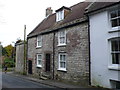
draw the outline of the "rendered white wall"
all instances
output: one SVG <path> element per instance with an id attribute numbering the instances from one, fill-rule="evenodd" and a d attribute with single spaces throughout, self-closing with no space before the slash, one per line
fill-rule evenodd
<path id="1" fill-rule="evenodd" d="M 112 62 L 110 56 L 111 58 L 110 51 L 110 45 L 108 39 L 112 38 L 113 37 L 118 37 L 118 32 L 114 32 L 110 33 L 109 32 L 111 29 L 109 21 L 109 16 L 107 11 L 106 11 L 96 14 L 90 16 L 90 39 L 91 45 L 90 43 L 91 53 L 91 81 L 92 85 L 96 86 L 97 85 L 104 87 L 111 88 L 110 79 L 114 80 L 118 80 L 118 71 L 113 70 L 109 70 L 108 67 L 111 66 Z"/>

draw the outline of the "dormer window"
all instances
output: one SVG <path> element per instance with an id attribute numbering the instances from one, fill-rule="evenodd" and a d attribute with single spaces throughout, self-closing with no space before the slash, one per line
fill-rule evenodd
<path id="1" fill-rule="evenodd" d="M 71 9 L 64 6 L 60 8 L 61 9 L 56 10 L 56 22 L 63 20 L 65 20 L 63 19 L 67 16 Z"/>
<path id="2" fill-rule="evenodd" d="M 60 21 L 64 19 L 64 10 L 57 12 L 56 15 L 56 21 Z"/>

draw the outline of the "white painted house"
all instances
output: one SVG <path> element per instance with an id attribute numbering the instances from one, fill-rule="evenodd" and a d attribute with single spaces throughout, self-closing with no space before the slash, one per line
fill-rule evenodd
<path id="1" fill-rule="evenodd" d="M 89 27 L 90 33 L 90 43 L 91 67 L 91 84 L 94 86 L 99 86 L 109 88 L 120 88 L 120 1 L 118 2 L 95 2 L 90 5 L 87 9 L 87 14 L 89 17 L 90 23 L 90 29 Z"/>

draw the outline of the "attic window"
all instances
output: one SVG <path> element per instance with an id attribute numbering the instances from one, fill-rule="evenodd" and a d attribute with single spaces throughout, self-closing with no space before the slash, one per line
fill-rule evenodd
<path id="1" fill-rule="evenodd" d="M 60 10 L 62 11 L 58 11 L 56 14 L 56 20 L 57 22 L 63 20 L 64 18 L 64 10 Z"/>
<path id="2" fill-rule="evenodd" d="M 56 22 L 63 20 L 68 14 L 71 10 L 70 8 L 64 6 L 62 7 L 57 10 L 56 11 Z"/>

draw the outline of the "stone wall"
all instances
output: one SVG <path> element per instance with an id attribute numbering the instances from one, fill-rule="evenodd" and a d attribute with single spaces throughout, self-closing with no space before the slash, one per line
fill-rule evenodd
<path id="1" fill-rule="evenodd" d="M 58 80 L 69 81 L 76 82 L 81 84 L 88 85 L 89 81 L 89 59 L 88 36 L 88 23 L 83 23 L 79 25 L 78 25 L 68 28 L 62 29 L 65 30 L 66 30 L 67 36 L 67 44 L 64 46 L 58 46 L 58 32 L 60 31 L 55 32 L 55 42 L 53 42 L 53 41 L 54 34 L 52 33 L 42 35 L 42 47 L 40 48 L 36 48 L 37 37 L 29 38 L 28 41 L 28 60 L 32 60 L 33 62 L 32 66 L 33 74 L 34 75 L 39 77 L 44 76 L 48 76 L 49 78 L 53 78 L 53 55 L 55 60 L 54 65 L 54 78 Z M 67 66 L 67 71 L 62 71 L 58 70 L 58 56 L 59 52 L 66 52 L 67 56 L 66 64 Z M 51 57 L 51 61 L 50 66 L 51 64 L 50 70 L 51 68 L 50 72 L 45 72 L 45 63 L 46 59 L 45 57 L 46 53 L 50 53 Z M 36 54 L 38 53 L 42 54 L 42 67 L 40 68 L 36 67 Z M 53 43 L 54 43 L 55 49 L 54 47 L 55 52 L 54 56 L 53 54 Z"/>
<path id="2" fill-rule="evenodd" d="M 16 45 L 16 59 L 15 70 L 16 72 L 23 73 L 24 65 L 24 44 L 25 43 L 21 42 L 17 44 Z"/>
<path id="3" fill-rule="evenodd" d="M 37 37 L 29 38 L 28 41 L 28 60 L 32 60 L 32 67 L 33 75 L 38 77 L 47 76 L 50 78 L 52 78 L 52 74 L 53 70 L 52 67 L 53 69 L 53 33 L 49 33 L 49 34 L 42 35 L 42 47 L 38 48 L 36 47 L 37 41 Z M 50 62 L 51 66 L 50 67 L 50 72 L 46 72 L 45 70 L 46 66 L 45 65 L 46 59 L 45 55 L 48 54 L 49 52 L 51 59 L 50 57 Z M 36 59 L 37 55 L 36 57 L 37 54 L 42 54 L 42 67 L 37 67 L 37 57 Z"/>
<path id="4" fill-rule="evenodd" d="M 56 45 L 55 50 L 55 76 L 58 76 L 58 79 L 62 80 L 66 80 L 75 82 L 86 85 L 89 83 L 89 50 L 88 45 L 89 47 L 88 42 L 88 23 L 85 23 L 72 27 L 64 29 L 65 31 L 66 29 L 67 37 L 67 44 L 64 46 L 58 46 L 58 41 L 57 43 L 58 38 L 58 34 L 56 34 L 55 43 L 55 47 Z M 67 71 L 59 71 L 58 68 L 58 53 L 60 53 L 61 52 L 65 52 L 67 54 L 67 58 L 66 63 Z"/>

